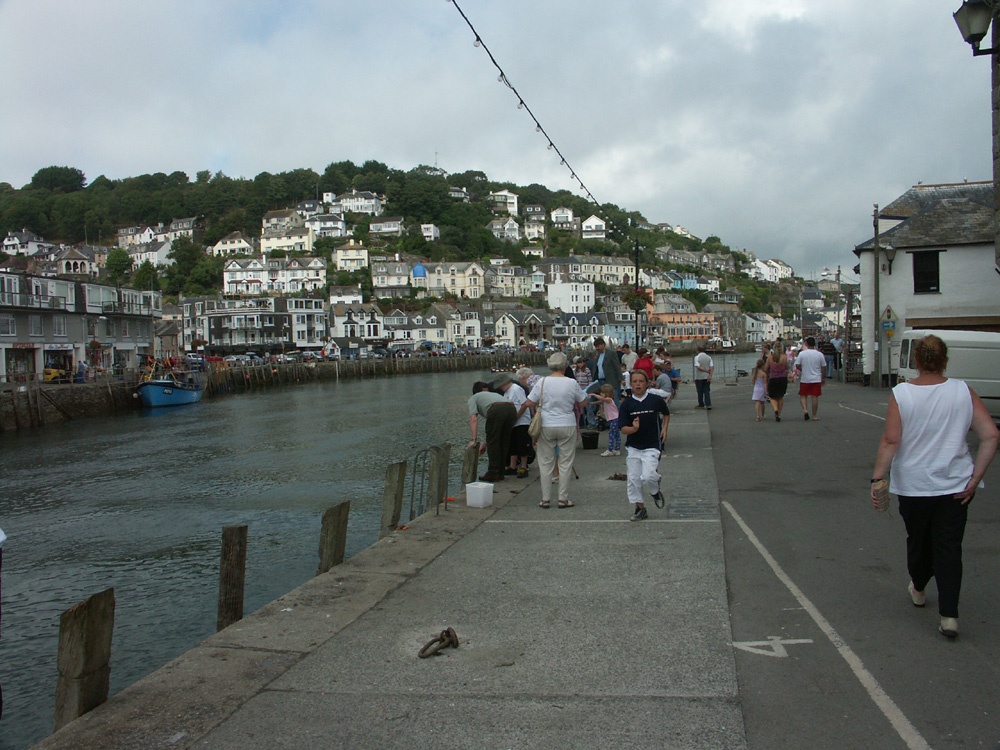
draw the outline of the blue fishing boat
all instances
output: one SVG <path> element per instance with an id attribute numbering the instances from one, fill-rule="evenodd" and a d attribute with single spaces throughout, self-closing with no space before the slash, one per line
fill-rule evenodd
<path id="1" fill-rule="evenodd" d="M 139 383 L 134 390 L 134 396 L 142 401 L 143 406 L 151 408 L 176 406 L 195 403 L 201 400 L 204 389 L 198 373 L 192 372 L 172 372 L 151 374 Z"/>

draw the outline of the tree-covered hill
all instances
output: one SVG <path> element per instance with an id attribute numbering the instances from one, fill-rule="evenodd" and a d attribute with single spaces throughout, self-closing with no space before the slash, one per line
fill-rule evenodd
<path id="1" fill-rule="evenodd" d="M 669 242 L 676 247 L 698 248 L 702 243 L 675 235 L 639 232 L 628 235 L 630 222 L 646 218 L 610 203 L 599 207 L 566 190 L 554 191 L 540 184 L 522 186 L 509 182 L 490 180 L 481 170 L 449 174 L 425 165 L 404 172 L 372 159 L 359 165 L 349 161 L 332 162 L 321 175 L 308 168 L 273 174 L 264 171 L 249 180 L 201 170 L 192 181 L 184 172 L 158 173 L 113 180 L 100 175 L 88 184 L 83 171 L 70 167 L 53 166 L 40 169 L 28 184 L 19 189 L 0 182 L 0 236 L 27 229 L 52 242 L 114 245 L 119 226 L 168 224 L 172 219 L 195 216 L 203 217 L 206 228 L 204 244 L 212 244 L 233 231 L 259 237 L 262 217 L 267 211 L 294 207 L 298 202 L 354 189 L 374 191 L 387 197 L 386 214 L 403 216 L 412 231 L 391 249 L 417 253 L 436 259 L 469 259 L 500 255 L 523 261 L 519 246 L 497 240 L 485 227 L 494 216 L 484 199 L 488 193 L 505 188 L 518 193 L 520 205 L 539 204 L 550 210 L 565 205 L 583 220 L 594 213 L 604 218 L 613 230 L 607 242 L 584 240 L 554 230 L 549 238 L 549 254 L 559 256 L 571 253 L 630 254 L 634 236 L 649 250 Z M 427 244 L 419 234 L 420 223 L 434 223 L 441 229 L 441 242 Z M 448 197 L 449 186 L 467 188 L 472 200 L 468 204 Z M 365 216 L 350 216 L 364 238 L 369 221 Z"/>

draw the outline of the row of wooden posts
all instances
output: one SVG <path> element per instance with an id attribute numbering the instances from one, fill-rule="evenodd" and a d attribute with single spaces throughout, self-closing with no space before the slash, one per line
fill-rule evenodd
<path id="1" fill-rule="evenodd" d="M 61 614 L 58 651 L 58 677 L 54 723 L 56 730 L 106 701 L 109 693 L 112 634 L 114 625 L 115 601 L 114 588 L 109 588 L 75 605 Z M 248 528 L 245 524 L 223 527 L 222 537 L 217 614 L 217 631 L 243 619 Z M 428 448 L 413 461 L 409 521 L 433 507 L 436 514 L 447 508 L 450 444 Z M 330 508 L 322 515 L 317 576 L 326 572 L 345 560 L 350 504 L 349 499 Z M 387 466 L 379 539 L 397 530 L 402 514 L 408 462 L 404 460 Z M 475 481 L 479 457 L 478 444 L 466 449 L 463 460 L 462 482 Z"/>

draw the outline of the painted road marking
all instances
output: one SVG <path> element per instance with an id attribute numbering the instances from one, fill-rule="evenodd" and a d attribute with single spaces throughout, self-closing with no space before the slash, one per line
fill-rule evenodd
<path id="1" fill-rule="evenodd" d="M 779 636 L 768 636 L 766 641 L 756 641 L 734 642 L 733 646 L 746 652 L 773 657 L 783 658 L 788 657 L 788 653 L 784 645 L 811 644 L 815 642 L 811 639 L 783 639 Z"/>
<path id="2" fill-rule="evenodd" d="M 860 659 L 839 635 L 828 621 L 788 576 L 728 501 L 722 503 L 778 578 L 786 587 L 829 640 L 850 668 L 876 705 L 886 717 L 910 750 L 930 750 L 930 746 L 919 733 L 864 665 Z"/>
<path id="3" fill-rule="evenodd" d="M 885 417 L 867 412 L 847 406 L 842 403 L 838 403 L 838 406 L 843 409 L 848 410 L 868 416 L 878 419 L 885 422 Z"/>

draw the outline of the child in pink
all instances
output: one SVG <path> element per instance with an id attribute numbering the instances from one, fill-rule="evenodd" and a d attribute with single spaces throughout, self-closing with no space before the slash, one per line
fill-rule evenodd
<path id="1" fill-rule="evenodd" d="M 607 450 L 600 455 L 604 457 L 620 455 L 621 443 L 621 436 L 619 424 L 619 409 L 614 399 L 614 388 L 610 385 L 606 384 L 601 387 L 599 394 L 591 394 L 590 398 L 602 403 L 601 408 L 609 429 Z"/>
<path id="2" fill-rule="evenodd" d="M 751 375 L 753 388 L 751 398 L 754 404 L 756 419 L 758 423 L 764 418 L 765 410 L 765 404 L 768 400 L 767 387 L 767 371 L 765 365 L 765 360 L 762 358 L 757 361 Z"/>

